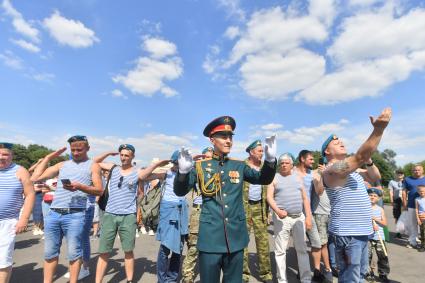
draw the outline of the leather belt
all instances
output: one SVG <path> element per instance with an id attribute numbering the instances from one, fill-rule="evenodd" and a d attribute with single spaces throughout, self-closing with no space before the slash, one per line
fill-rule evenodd
<path id="1" fill-rule="evenodd" d="M 201 208 L 202 206 L 202 204 L 193 204 L 193 206 L 191 207 L 196 208 Z"/>
<path id="2" fill-rule="evenodd" d="M 51 210 L 56 212 L 60 214 L 68 214 L 81 212 L 85 210 L 85 208 L 50 208 Z"/>
<path id="3" fill-rule="evenodd" d="M 248 200 L 248 203 L 251 205 L 253 205 L 261 203 L 261 200 L 256 201 L 252 200 Z"/>

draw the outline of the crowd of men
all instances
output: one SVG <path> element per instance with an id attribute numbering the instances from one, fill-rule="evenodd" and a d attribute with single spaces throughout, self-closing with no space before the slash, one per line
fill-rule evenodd
<path id="1" fill-rule="evenodd" d="M 169 159 L 157 161 L 142 169 L 136 168 L 133 162 L 136 150 L 134 146 L 127 144 L 120 145 L 117 151 L 107 152 L 92 159 L 88 158 L 90 147 L 86 136 L 74 136 L 68 139 L 72 159 L 48 167 L 51 161 L 65 152 L 65 147 L 49 154 L 28 170 L 12 162 L 13 144 L 0 142 L 0 283 L 9 281 L 12 269 L 14 244 L 17 234 L 25 231 L 37 196 L 41 193 L 44 229 L 37 223 L 37 234 L 44 234 L 44 283 L 53 282 L 63 238 L 67 241 L 67 256 L 69 263 L 69 281 L 74 282 L 89 275 L 90 247 L 90 231 L 95 226 L 94 237 L 100 232 L 95 283 L 103 281 L 115 239 L 118 235 L 124 255 L 124 265 L 127 282 L 133 282 L 134 268 L 134 250 L 140 216 L 138 205 L 146 183 L 159 190 L 159 221 L 149 229 L 156 231 L 156 239 L 160 242 L 157 260 L 157 282 L 177 282 L 179 276 L 183 249 L 186 242 L 187 252 L 182 267 L 182 282 L 194 282 L 196 274 L 195 267 L 198 261 L 201 282 L 250 282 L 248 246 L 250 231 L 254 232 L 258 258 L 258 272 L 262 282 L 271 282 L 275 278 L 279 282 L 287 282 L 286 261 L 288 242 L 292 237 L 298 260 L 298 275 L 301 282 L 331 282 L 334 275 L 341 282 L 361 282 L 365 279 L 375 279 L 371 262 L 373 251 L 378 255 L 378 279 L 388 283 L 389 263 L 382 229 L 387 225 L 384 210 L 378 205 L 383 191 L 376 187 L 366 187 L 380 180 L 379 171 L 370 157 L 377 148 L 391 117 L 391 109 L 384 109 L 378 117 L 371 120 L 373 130 L 368 138 L 353 155 L 348 155 L 342 140 L 332 133 L 324 142 L 321 149 L 322 156 L 318 169 L 313 170 L 314 159 L 312 151 L 302 150 L 296 159 L 289 152 L 277 156 L 276 136 L 252 142 L 246 149 L 248 157 L 242 161 L 230 157 L 236 123 L 230 115 L 216 118 L 206 126 L 203 133 L 213 144 L 198 155 L 193 155 L 186 147 L 175 151 Z M 405 208 L 409 215 L 409 246 L 424 250 L 425 192 L 425 179 L 422 166 L 416 165 L 412 177 L 405 178 L 397 171 L 397 179 L 389 184 L 396 220 Z M 272 274 L 267 227 L 273 223 L 276 270 L 276 275 Z M 104 161 L 110 156 L 119 155 L 120 165 Z M 422 236 L 421 243 L 417 243 L 418 225 Z M 192 203 L 188 203 L 187 194 L 192 194 Z M 103 212 L 99 220 L 99 205 Z M 146 220 L 144 230 L 150 226 Z M 40 188 L 39 194 L 33 188 Z"/>

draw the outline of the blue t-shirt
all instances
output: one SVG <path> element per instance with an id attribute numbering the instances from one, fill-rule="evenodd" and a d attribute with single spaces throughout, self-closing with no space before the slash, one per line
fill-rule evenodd
<path id="1" fill-rule="evenodd" d="M 417 178 L 410 177 L 406 177 L 404 181 L 403 182 L 403 188 L 407 191 L 408 195 L 408 208 L 415 208 L 415 199 L 420 196 L 417 192 L 417 186 L 420 185 L 425 185 L 425 177 Z"/>

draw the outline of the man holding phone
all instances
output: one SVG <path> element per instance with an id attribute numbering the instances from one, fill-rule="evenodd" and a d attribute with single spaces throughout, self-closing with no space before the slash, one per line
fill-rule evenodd
<path id="1" fill-rule="evenodd" d="M 31 178 L 32 181 L 41 181 L 58 176 L 59 181 L 56 192 L 47 217 L 45 223 L 45 241 L 44 282 L 49 283 L 53 281 L 53 277 L 58 263 L 58 259 L 63 236 L 65 236 L 67 243 L 70 278 L 70 282 L 73 283 L 77 282 L 81 266 L 82 250 L 82 235 L 85 222 L 85 214 L 88 195 L 101 195 L 103 191 L 100 166 L 89 159 L 88 154 L 90 148 L 87 137 L 78 135 L 67 139 L 70 146 L 72 156 L 72 160 L 64 161 L 48 168 L 48 163 L 53 159 L 61 155 L 66 150 L 66 146 L 46 156 L 36 168 Z"/>

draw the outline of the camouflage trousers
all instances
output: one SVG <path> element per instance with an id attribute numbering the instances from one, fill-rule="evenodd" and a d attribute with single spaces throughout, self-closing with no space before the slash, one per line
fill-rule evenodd
<path id="1" fill-rule="evenodd" d="M 201 211 L 201 207 L 197 208 L 194 207 L 191 212 L 190 218 L 189 231 L 188 244 L 187 242 L 188 248 L 187 253 L 182 266 L 182 282 L 187 283 L 194 282 L 195 278 L 195 269 L 197 261 L 198 255 L 197 242 L 198 238 L 199 226 L 199 220 Z"/>
<path id="2" fill-rule="evenodd" d="M 255 204 L 248 204 L 249 208 L 246 212 L 246 216 L 248 233 L 250 233 L 252 228 L 254 229 L 255 240 L 257 252 L 259 263 L 259 275 L 262 280 L 272 280 L 271 265 L 269 251 L 269 238 L 267 230 L 267 215 L 262 215 L 262 209 L 261 202 Z M 243 281 L 249 282 L 250 277 L 249 262 L 249 257 L 248 248 L 244 248 L 244 252 L 243 275 Z"/>
<path id="3" fill-rule="evenodd" d="M 385 254 L 381 242 L 378 240 L 369 240 L 368 246 L 369 259 L 369 263 L 370 273 L 374 273 L 371 267 L 372 262 L 373 252 L 375 252 L 377 256 L 378 260 L 377 262 L 378 268 L 378 274 L 381 275 L 388 275 L 390 271 L 390 268 L 388 258 Z"/>

